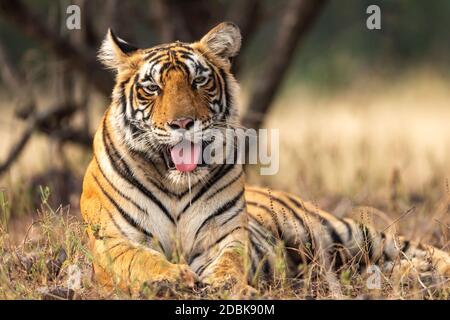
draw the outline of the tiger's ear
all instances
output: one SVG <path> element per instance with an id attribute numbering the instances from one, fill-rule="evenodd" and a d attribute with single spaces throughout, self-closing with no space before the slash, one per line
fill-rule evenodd
<path id="1" fill-rule="evenodd" d="M 130 66 L 130 57 L 139 49 L 120 38 L 114 35 L 111 29 L 108 29 L 107 35 L 103 41 L 98 53 L 98 57 L 101 62 L 107 67 L 119 71 L 124 69 Z"/>
<path id="2" fill-rule="evenodd" d="M 242 38 L 239 27 L 235 24 L 230 22 L 223 22 L 218 25 L 209 31 L 200 41 L 206 47 L 217 56 L 224 59 L 229 59 L 237 55 L 239 51 L 241 46 L 241 42 Z"/>

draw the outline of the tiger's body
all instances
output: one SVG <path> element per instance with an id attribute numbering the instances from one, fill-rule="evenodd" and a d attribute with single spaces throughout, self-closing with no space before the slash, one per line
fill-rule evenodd
<path id="1" fill-rule="evenodd" d="M 313 262 L 321 265 L 325 271 L 336 270 L 350 262 L 362 266 L 372 263 L 384 264 L 397 259 L 418 260 L 436 269 L 440 274 L 448 275 L 450 270 L 450 258 L 445 252 L 376 231 L 372 228 L 349 219 L 341 219 L 318 209 L 294 195 L 246 185 L 242 164 L 214 164 L 202 167 L 176 163 L 176 171 L 164 160 L 166 148 L 173 150 L 180 141 L 180 128 L 189 133 L 188 119 L 199 122 L 203 130 L 215 127 L 232 127 L 236 122 L 236 109 L 234 97 L 238 88 L 231 73 L 229 59 L 238 52 L 240 44 L 240 35 L 236 25 L 225 23 L 213 29 L 199 42 L 193 44 L 175 43 L 144 50 L 136 49 L 110 33 L 102 48 L 101 57 L 105 64 L 117 71 L 117 83 L 113 93 L 113 102 L 105 114 L 94 139 L 94 155 L 85 175 L 81 200 L 81 212 L 86 223 L 96 278 L 105 285 L 116 284 L 125 289 L 139 290 L 144 282 L 162 280 L 193 285 L 196 280 L 214 286 L 232 285 L 233 290 L 240 290 L 256 279 L 272 280 L 278 276 L 277 259 L 283 258 L 286 265 L 284 271 L 287 277 L 299 277 L 299 266 Z"/>

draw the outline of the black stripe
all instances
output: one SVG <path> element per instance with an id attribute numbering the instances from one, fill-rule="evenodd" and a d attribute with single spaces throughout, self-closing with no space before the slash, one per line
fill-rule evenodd
<path id="1" fill-rule="evenodd" d="M 205 253 L 205 252 L 210 250 L 217 245 L 226 238 L 237 230 L 242 229 L 242 226 L 238 226 L 234 228 L 229 232 L 225 234 L 218 239 L 216 241 L 203 251 L 195 253 L 196 254 L 191 255 L 188 261 L 188 264 L 191 265 L 197 258 Z"/>
<path id="2" fill-rule="evenodd" d="M 115 248 L 119 246 L 127 246 L 121 241 L 119 241 L 119 242 L 110 247 L 107 248 L 108 252 Z"/>
<path id="3" fill-rule="evenodd" d="M 313 246 L 312 234 L 311 231 L 307 225 L 294 209 L 290 206 L 284 201 L 278 198 L 271 196 L 272 200 L 279 203 L 282 206 L 286 208 L 291 212 L 294 217 L 300 224 L 304 230 L 305 230 L 307 239 L 306 242 L 311 244 L 311 249 L 314 249 Z M 268 196 L 268 194 L 263 192 L 259 190 L 251 190 L 251 192 L 255 192 L 261 194 L 265 196 Z M 293 202 L 296 206 L 299 203 L 294 199 L 288 196 L 288 199 Z M 303 206 L 299 206 L 299 208 L 306 212 L 302 207 Z"/>
<path id="4" fill-rule="evenodd" d="M 392 261 L 391 260 L 391 258 L 385 250 L 383 248 L 383 256 L 384 262 Z"/>
<path id="5" fill-rule="evenodd" d="M 177 194 L 179 193 L 175 193 L 170 190 L 166 188 L 160 183 L 154 179 L 153 179 L 147 175 L 145 175 L 145 179 L 163 193 L 168 195 L 173 196 L 179 199 L 186 194 L 189 190 L 188 188 L 184 193 Z M 159 175 L 161 178 L 161 174 L 156 166 L 151 160 L 152 159 L 147 159 L 147 161 L 151 164 L 154 169 Z M 142 157 L 143 155 L 139 153 L 134 152 L 135 155 Z M 136 165 L 142 170 L 144 170 L 141 164 Z M 193 188 L 196 184 L 192 187 Z"/>
<path id="6" fill-rule="evenodd" d="M 94 160 L 96 163 L 102 176 L 108 183 L 113 189 L 113 190 L 136 207 L 139 210 L 143 212 L 148 215 L 148 214 L 147 210 L 143 208 L 129 197 L 119 190 L 110 180 L 105 174 L 98 161 L 96 154 L 94 152 Z M 164 248 L 160 248 L 164 251 L 166 250 Z M 149 241 L 152 239 L 148 239 Z"/>
<path id="7" fill-rule="evenodd" d="M 248 229 L 249 231 L 249 236 L 251 247 L 255 252 L 259 260 L 264 260 L 263 267 L 263 271 L 264 275 L 270 274 L 272 269 L 270 264 L 268 255 L 269 249 L 264 246 L 263 243 L 268 243 L 266 244 L 273 248 L 276 243 L 274 240 L 272 233 L 268 233 L 270 238 L 271 235 L 273 237 L 269 240 L 266 234 L 265 236 L 256 226 L 249 225 Z M 257 225 L 258 226 L 262 226 L 258 222 L 254 219 Z M 254 271 L 256 273 L 256 267 Z"/>
<path id="8" fill-rule="evenodd" d="M 324 219 L 323 218 L 321 222 L 325 225 L 325 226 L 330 234 L 333 244 L 339 244 L 343 246 L 344 246 L 344 243 L 341 238 L 337 232 L 328 220 Z"/>
<path id="9" fill-rule="evenodd" d="M 210 89 L 211 92 L 217 90 L 218 92 L 218 99 L 220 102 L 219 106 L 220 108 L 219 112 L 223 112 L 223 110 L 225 107 L 228 101 L 227 96 L 226 98 L 225 105 L 222 104 L 223 97 L 223 93 L 226 83 L 226 79 L 221 77 L 221 74 L 225 71 L 221 70 L 217 71 L 217 68 L 214 66 L 208 61 L 206 61 L 206 63 L 211 70 L 213 75 L 214 75 L 214 83 L 215 85 L 214 90 Z"/>
<path id="10" fill-rule="evenodd" d="M 267 275 L 271 274 L 271 266 L 268 257 L 261 247 L 263 246 L 255 242 L 256 238 L 253 234 L 250 234 L 249 236 L 251 247 L 255 252 L 259 260 L 259 261 L 263 261 L 262 272 L 263 270 L 263 276 L 267 276 Z M 257 270 L 258 266 L 255 266 L 255 270 L 252 272 L 255 274 Z M 255 238 L 255 240 L 252 239 Z"/>
<path id="11" fill-rule="evenodd" d="M 379 264 L 380 260 L 383 259 L 385 263 L 386 262 L 390 260 L 390 259 L 387 254 L 385 250 L 386 246 L 385 246 L 386 244 L 384 240 L 386 239 L 386 236 L 384 232 L 381 232 L 379 233 L 382 241 L 381 242 L 383 247 L 382 248 L 382 255 L 375 261 L 374 262 L 375 264 Z"/>
<path id="12" fill-rule="evenodd" d="M 124 116 L 123 118 L 125 122 L 125 124 L 128 124 L 128 119 L 126 115 L 126 108 L 127 104 L 125 91 L 125 87 L 126 83 L 131 79 L 129 77 L 127 80 L 123 81 L 120 85 L 120 98 L 119 98 L 121 106 L 121 112 Z"/>
<path id="13" fill-rule="evenodd" d="M 237 216 L 244 210 L 245 206 L 245 200 L 244 202 L 239 209 L 236 210 L 234 214 L 233 214 L 224 221 L 221 225 L 222 226 L 226 225 L 229 222 Z"/>
<path id="14" fill-rule="evenodd" d="M 148 238 L 152 238 L 153 236 L 152 234 L 137 223 L 134 218 L 127 213 L 112 197 L 103 187 L 100 183 L 97 178 L 93 173 L 92 175 L 96 183 L 102 192 L 108 199 L 115 208 L 128 223 L 136 229 L 141 232 L 145 234 Z"/>
<path id="15" fill-rule="evenodd" d="M 131 248 L 133 247 L 126 247 L 126 249 L 122 252 L 113 258 L 111 262 L 114 263 L 119 257 L 123 256 L 123 255 L 133 249 Z"/>
<path id="16" fill-rule="evenodd" d="M 350 223 L 349 223 L 344 219 L 339 219 L 340 222 L 343 223 L 347 231 L 347 241 L 350 241 L 352 238 L 352 229 Z"/>
<path id="17" fill-rule="evenodd" d="M 253 231 L 257 232 L 260 236 L 268 242 L 268 244 L 272 246 L 276 244 L 276 239 L 272 233 L 268 231 L 266 227 L 263 225 L 256 219 L 252 216 L 249 216 L 249 220 L 255 224 L 256 226 L 260 227 L 266 231 L 268 232 L 265 234 L 263 234 L 260 230 L 255 227 Z M 248 226 L 251 227 L 251 225 Z"/>
<path id="18" fill-rule="evenodd" d="M 319 219 L 320 223 L 325 226 L 326 229 L 329 234 L 332 241 L 332 245 L 329 254 L 335 258 L 334 268 L 337 270 L 343 265 L 343 261 L 340 250 L 341 248 L 345 248 L 345 244 L 341 237 L 333 226 L 330 221 L 323 217 L 318 213 L 313 211 L 307 210 L 303 204 L 298 201 L 293 197 L 287 194 L 288 199 L 293 202 L 296 206 L 307 213 L 308 213 Z M 351 237 L 351 231 L 350 227 L 347 222 L 342 219 L 338 221 L 341 221 L 347 229 L 347 235 Z"/>
<path id="19" fill-rule="evenodd" d="M 213 185 L 224 176 L 234 168 L 234 165 L 226 165 L 219 167 L 219 168 L 211 178 L 205 184 L 199 191 L 192 199 L 189 203 L 188 202 L 177 218 L 177 220 L 179 220 L 181 216 L 187 209 L 187 208 L 193 204 L 208 191 L 210 190 L 212 185 Z"/>
<path id="20" fill-rule="evenodd" d="M 209 200 L 217 194 L 225 189 L 231 185 L 235 182 L 243 175 L 243 171 L 240 171 L 240 173 L 230 181 L 223 186 L 218 189 L 207 197 L 206 200 Z"/>
<path id="21" fill-rule="evenodd" d="M 319 216 L 320 217 L 320 215 L 318 215 L 318 213 L 307 209 L 305 206 L 292 196 L 290 195 L 286 195 L 290 201 L 294 203 L 294 205 L 295 205 L 306 213 L 308 213 L 315 216 Z"/>
<path id="22" fill-rule="evenodd" d="M 410 241 L 406 240 L 405 240 L 402 248 L 401 251 L 406 254 L 406 253 L 410 246 Z"/>
<path id="23" fill-rule="evenodd" d="M 120 196 L 128 201 L 139 210 L 147 214 L 148 214 L 148 212 L 138 204 L 129 197 L 119 190 L 110 180 L 105 174 L 99 163 L 96 155 L 94 153 L 94 160 L 96 163 L 102 176 L 108 183 L 113 189 L 114 191 L 120 195 Z"/>
<path id="24" fill-rule="evenodd" d="M 206 263 L 196 270 L 197 275 L 200 276 L 201 276 L 206 269 L 221 256 L 222 252 L 227 249 L 233 248 L 233 246 L 231 246 L 231 244 L 236 243 L 240 245 L 241 246 L 243 246 L 243 243 L 240 241 L 237 240 L 233 241 L 226 246 L 221 249 L 217 255 L 217 256 L 210 258 Z"/>
<path id="25" fill-rule="evenodd" d="M 158 183 L 153 179 L 150 179 L 152 178 L 146 176 L 147 180 L 151 183 L 155 185 L 160 191 L 168 195 L 173 196 L 179 199 L 183 198 L 190 190 L 187 188 L 183 191 L 177 193 L 164 187 L 162 184 Z M 150 162 L 150 163 L 155 171 L 156 171 L 160 178 L 164 178 L 162 173 L 152 159 L 148 157 L 145 153 L 140 152 L 136 152 L 137 156 L 141 157 L 141 161 L 145 163 Z M 191 186 L 191 190 L 192 190 L 198 185 L 201 183 L 201 179 Z"/>
<path id="26" fill-rule="evenodd" d="M 259 262 L 259 257 L 256 255 L 256 260 L 255 262 L 255 257 L 254 253 L 256 254 L 256 253 L 255 250 L 252 249 L 255 244 L 254 244 L 250 234 L 248 235 L 249 245 L 249 251 L 250 255 L 249 256 L 251 260 L 251 270 L 250 275 L 253 277 L 256 271 L 257 267 L 256 264 L 258 260 Z M 250 229 L 246 228 L 248 232 L 248 230 Z"/>
<path id="27" fill-rule="evenodd" d="M 362 234 L 363 238 L 364 245 L 367 250 L 368 254 L 369 260 L 371 260 L 373 256 L 373 245 L 369 230 L 366 225 L 362 224 L 359 224 L 360 230 Z"/>
<path id="28" fill-rule="evenodd" d="M 345 248 L 345 247 L 344 243 L 339 235 L 330 222 L 331 221 L 325 220 L 327 219 L 322 218 L 320 223 L 324 224 L 328 231 L 330 235 L 332 242 L 332 246 L 330 249 L 330 253 L 333 258 L 334 256 L 334 262 L 335 260 L 334 266 L 335 270 L 339 270 L 343 265 L 343 260 L 341 254 L 341 250 L 339 249 Z"/>
<path id="29" fill-rule="evenodd" d="M 129 94 L 128 98 L 131 114 L 132 112 L 132 116 L 134 119 L 136 115 L 136 111 L 134 105 L 134 85 L 131 85 L 129 90 Z M 134 77 L 134 84 L 137 82 L 138 74 Z"/>
<path id="30" fill-rule="evenodd" d="M 222 112 L 225 111 L 224 116 L 224 117 L 228 117 L 230 113 L 230 109 L 233 102 L 231 98 L 232 97 L 230 92 L 229 89 L 227 81 L 227 76 L 222 68 L 221 70 L 220 68 L 220 74 L 223 80 L 224 89 L 225 93 L 225 105 L 222 107 L 226 110 L 222 110 Z"/>
<path id="31" fill-rule="evenodd" d="M 309 257 L 307 257 L 309 261 L 305 261 L 304 262 L 303 257 L 299 249 L 300 248 L 286 247 L 285 246 L 286 257 L 287 261 L 292 263 L 293 269 L 292 267 L 289 269 L 297 270 L 297 268 L 300 264 L 305 263 L 309 263 L 310 261 Z"/>
<path id="32" fill-rule="evenodd" d="M 146 196 L 154 203 L 155 203 L 170 221 L 174 224 L 176 223 L 173 218 L 170 214 L 165 206 L 161 202 L 158 198 L 157 198 L 136 179 L 133 175 L 129 167 L 123 159 L 119 156 L 109 135 L 104 125 L 103 127 L 103 143 L 105 147 L 107 155 L 113 167 L 118 173 L 121 176 Z M 118 156 L 119 160 L 124 167 L 123 169 L 118 166 L 117 162 L 113 160 L 113 155 Z M 109 141 L 110 145 L 108 145 L 107 140 Z"/>
<path id="33" fill-rule="evenodd" d="M 135 258 L 138 253 L 138 250 L 135 249 L 135 251 L 132 257 L 128 266 L 128 277 L 131 282 L 132 279 L 131 278 L 132 268 L 132 264 Z"/>
<path id="34" fill-rule="evenodd" d="M 264 205 L 261 204 L 256 202 L 248 201 L 247 200 L 247 205 L 254 206 L 258 208 L 262 209 L 267 212 L 267 213 L 271 218 L 276 228 L 279 239 L 283 233 L 283 231 L 280 226 L 278 222 L 278 219 L 275 219 L 273 216 L 273 210 Z"/>
<path id="35" fill-rule="evenodd" d="M 167 70 L 167 72 L 170 67 L 171 67 L 172 63 L 170 62 L 164 62 L 160 68 L 159 72 L 161 76 L 166 70 Z"/>
<path id="36" fill-rule="evenodd" d="M 201 276 L 208 266 L 212 264 L 211 263 L 215 261 L 218 257 L 212 257 L 214 258 L 210 258 L 205 264 L 200 266 L 196 271 L 195 269 L 195 273 L 199 276 Z"/>
<path id="37" fill-rule="evenodd" d="M 195 243 L 200 232 L 207 223 L 214 218 L 224 213 L 233 208 L 242 197 L 244 193 L 244 190 L 241 190 L 234 198 L 224 204 L 212 214 L 210 215 L 205 219 L 197 230 L 194 237 L 194 243 Z M 237 212 L 239 213 L 243 210 L 241 209 Z"/>
<path id="38" fill-rule="evenodd" d="M 318 213 L 313 211 L 307 210 L 302 203 L 298 202 L 295 198 L 289 195 L 287 195 L 287 196 L 291 202 L 292 201 L 299 208 L 307 213 L 308 213 L 319 219 L 320 223 L 324 225 L 327 229 L 333 242 L 339 244 L 344 245 L 344 243 L 340 236 L 337 232 L 332 225 L 330 221 L 323 217 Z M 340 222 L 343 222 L 347 227 L 347 224 L 342 221 Z M 349 230 L 351 229 L 347 229 L 347 233 Z"/>
<path id="39" fill-rule="evenodd" d="M 130 240 L 129 236 L 125 233 L 116 221 L 111 212 L 105 208 L 103 208 L 106 212 L 113 223 L 113 224 L 124 237 L 125 238 Z"/>
<path id="40" fill-rule="evenodd" d="M 123 115 L 122 119 L 123 121 L 124 126 L 130 128 L 131 132 L 133 136 L 136 136 L 138 132 L 142 132 L 142 130 L 129 120 L 127 114 L 127 107 L 128 103 L 127 102 L 127 98 L 125 92 L 125 86 L 129 81 L 132 78 L 128 78 L 128 79 L 120 83 L 120 95 L 119 99 L 121 107 L 121 112 Z M 108 115 L 108 114 L 103 118 L 106 119 Z M 109 113 L 109 110 L 106 112 Z"/>
<path id="41" fill-rule="evenodd" d="M 190 73 L 190 70 L 186 64 L 184 63 L 179 63 L 176 65 L 176 69 L 181 71 L 183 73 L 187 75 L 191 74 Z"/>
<path id="42" fill-rule="evenodd" d="M 149 66 L 150 65 L 152 64 L 151 69 L 153 66 L 153 65 L 157 63 L 157 62 L 165 57 L 167 58 L 167 52 L 162 53 L 158 54 L 155 52 L 156 53 L 151 56 L 152 57 L 146 58 L 146 62 Z"/>

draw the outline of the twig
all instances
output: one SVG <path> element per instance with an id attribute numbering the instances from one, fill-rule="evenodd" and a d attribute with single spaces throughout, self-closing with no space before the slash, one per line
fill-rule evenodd
<path id="1" fill-rule="evenodd" d="M 415 211 L 416 208 L 413 206 L 402 214 L 401 216 L 396 219 L 390 224 L 385 228 L 381 231 L 384 232 L 388 229 L 393 225 L 395 224 L 406 216 Z"/>
<path id="2" fill-rule="evenodd" d="M 401 250 L 395 238 L 393 238 L 393 240 L 394 246 L 409 264 L 412 269 L 417 273 L 417 279 L 419 283 L 422 287 L 429 295 L 431 297 L 432 295 L 429 289 L 423 282 L 420 277 L 420 274 L 416 267 L 409 257 Z"/>
<path id="3" fill-rule="evenodd" d="M 5 160 L 0 166 L 0 176 L 5 173 L 20 155 L 24 149 L 24 148 L 30 139 L 33 132 L 38 131 L 48 134 L 51 138 L 55 138 L 63 142 L 73 142 L 81 145 L 85 147 L 90 147 L 92 138 L 86 133 L 68 128 L 61 129 L 55 126 L 55 122 L 58 126 L 61 120 L 70 116 L 79 108 L 73 105 L 67 105 L 65 106 L 58 106 L 42 112 L 36 113 L 30 116 L 27 127 L 18 142 L 13 146 Z"/>
<path id="4" fill-rule="evenodd" d="M 93 137 L 89 134 L 83 131 L 69 128 L 62 129 L 58 129 L 50 131 L 39 130 L 38 127 L 39 132 L 43 133 L 48 134 L 50 138 L 54 138 L 63 143 L 67 142 L 74 143 L 82 147 L 87 148 L 91 148 L 92 144 Z"/>
<path id="5" fill-rule="evenodd" d="M 9 58 L 8 50 L 5 47 L 1 40 L 0 42 L 0 72 L 4 83 L 13 94 L 18 101 L 18 106 L 15 112 L 18 117 L 22 118 L 26 118 L 30 113 L 34 111 L 35 107 L 35 100 L 30 87 L 25 77 L 16 66 L 12 64 Z M 28 93 L 25 95 L 23 94 L 24 90 Z"/>
<path id="6" fill-rule="evenodd" d="M 260 81 L 256 82 L 253 92 L 251 95 L 250 103 L 243 118 L 243 124 L 247 127 L 256 129 L 260 128 L 263 121 L 263 116 L 266 114 L 273 99 L 291 62 L 296 48 L 301 39 L 303 39 L 310 27 L 314 23 L 327 0 L 292 0 L 286 5 L 279 28 L 275 36 L 275 40 L 271 48 L 271 56 L 266 59 L 267 62 L 259 77 Z"/>
<path id="7" fill-rule="evenodd" d="M 1 165 L 0 163 L 0 176 L 9 169 L 9 168 L 19 156 L 22 152 L 29 141 L 34 130 L 34 125 L 29 125 L 22 135 L 18 142 L 16 143 L 10 151 L 7 157 Z"/>
<path id="8" fill-rule="evenodd" d="M 248 46 L 250 39 L 256 30 L 260 22 L 261 4 L 261 0 L 248 0 L 246 1 L 236 1 L 227 14 L 227 20 L 236 23 L 239 27 L 241 31 L 242 37 L 245 41 L 243 43 L 240 54 L 234 59 L 233 64 L 233 72 L 239 77 L 240 73 L 242 69 L 242 59 L 245 50 Z"/>
<path id="9" fill-rule="evenodd" d="M 105 70 L 101 69 L 100 65 L 96 62 L 94 54 L 90 54 L 88 49 L 73 45 L 72 43 L 61 37 L 52 29 L 47 26 L 40 17 L 30 10 L 22 1 L 18 0 L 12 1 L 0 0 L 0 14 L 13 23 L 17 28 L 21 30 L 27 35 L 35 39 L 52 53 L 68 62 L 68 66 L 74 70 L 81 72 L 85 77 L 89 79 L 98 90 L 105 95 L 109 95 L 113 86 L 112 78 Z"/>
<path id="10" fill-rule="evenodd" d="M 2 41 L 0 41 L 0 66 L 1 66 L 0 70 L 3 81 L 5 84 L 15 91 L 18 91 L 21 87 L 22 80 L 20 76 L 20 73 L 11 62 Z"/>
<path id="11" fill-rule="evenodd" d="M 450 230 L 450 225 L 446 224 L 446 223 L 440 221 L 439 219 L 435 218 L 434 219 L 435 221 L 444 227 Z"/>

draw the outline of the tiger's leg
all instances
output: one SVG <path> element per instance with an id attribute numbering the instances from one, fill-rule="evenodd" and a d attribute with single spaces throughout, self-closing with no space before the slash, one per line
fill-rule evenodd
<path id="1" fill-rule="evenodd" d="M 433 272 L 442 277 L 450 277 L 450 255 L 447 253 L 432 246 L 426 245 L 405 239 L 404 237 L 396 237 L 392 235 L 386 235 L 382 233 L 376 233 L 375 237 L 381 237 L 383 242 L 382 253 L 383 259 L 386 262 L 382 265 L 385 272 L 394 272 L 400 275 L 404 275 L 411 271 L 420 275 L 422 273 L 429 272 Z"/>
<path id="2" fill-rule="evenodd" d="M 122 238 L 107 238 L 103 237 L 103 239 L 91 239 L 90 244 L 91 251 L 93 255 L 95 276 L 100 283 L 108 288 L 116 286 L 122 290 L 137 293 L 141 290 L 144 283 L 149 282 L 157 282 L 161 281 L 193 287 L 196 277 L 187 265 L 175 264 L 171 263 L 158 251 L 142 246 L 133 244 Z"/>
<path id="3" fill-rule="evenodd" d="M 287 257 L 294 262 L 304 263 L 323 256 L 325 259 L 318 259 L 325 264 L 326 269 L 331 268 L 337 270 L 347 263 L 362 266 L 373 264 L 381 264 L 382 260 L 386 266 L 393 266 L 389 262 L 398 261 L 403 268 L 395 267 L 400 271 L 415 265 L 419 273 L 427 268 L 432 269 L 438 274 L 445 277 L 450 276 L 450 254 L 430 246 L 421 245 L 414 242 L 377 231 L 372 227 L 347 218 L 341 219 L 319 209 L 295 196 L 286 193 L 257 188 L 247 188 L 247 198 L 251 218 L 258 221 L 272 234 L 281 238 L 289 248 Z M 292 268 L 296 267 L 293 262 Z"/>
<path id="4" fill-rule="evenodd" d="M 145 282 L 152 282 L 165 281 L 193 286 L 196 276 L 187 265 L 176 264 L 170 263 L 162 253 L 154 249 L 148 241 L 144 244 L 129 240 L 121 231 L 112 218 L 112 208 L 107 208 L 107 204 L 102 204 L 94 188 L 90 188 L 91 181 L 85 179 L 85 184 L 82 196 L 81 207 L 81 212 L 84 220 L 87 224 L 87 232 L 89 240 L 89 247 L 92 254 L 95 276 L 101 284 L 107 287 L 117 287 L 123 290 L 138 293 Z"/>
<path id="5" fill-rule="evenodd" d="M 229 289 L 232 294 L 241 295 L 245 295 L 253 290 L 248 285 L 248 275 L 246 271 L 246 252 L 247 254 L 246 241 L 247 233 L 245 228 L 239 227 L 233 229 L 224 236 L 218 239 L 214 245 L 209 245 L 209 249 L 203 251 L 209 251 L 210 253 L 204 256 L 198 256 L 191 265 L 197 272 L 202 282 L 214 288 Z"/>
<path id="6" fill-rule="evenodd" d="M 315 232 L 321 232 L 322 236 L 327 243 L 327 254 L 331 257 L 327 260 L 332 261 L 332 265 L 336 271 L 344 264 L 353 264 L 361 267 L 373 264 L 380 266 L 384 272 L 394 272 L 401 276 L 406 275 L 409 271 L 413 271 L 419 275 L 432 271 L 439 276 L 450 277 L 450 255 L 447 253 L 434 247 L 407 240 L 403 237 L 385 233 L 378 231 L 370 225 L 358 222 L 349 218 L 340 219 L 324 213 L 319 213 L 315 212 L 315 217 L 317 220 Z M 320 214 L 321 218 L 317 219 Z"/>
<path id="7" fill-rule="evenodd" d="M 332 257 L 335 269 L 345 263 L 355 264 L 361 267 L 373 264 L 377 265 L 382 268 L 383 272 L 394 274 L 401 277 L 413 272 L 419 276 L 426 276 L 431 272 L 440 277 L 450 277 L 450 255 L 447 253 L 434 247 L 407 240 L 404 237 L 380 232 L 368 224 L 364 224 L 348 218 L 340 219 L 333 217 L 327 216 L 325 230 L 329 237 L 330 245 L 328 246 L 331 250 L 328 252 Z"/>

